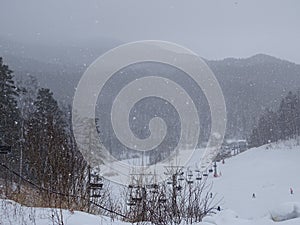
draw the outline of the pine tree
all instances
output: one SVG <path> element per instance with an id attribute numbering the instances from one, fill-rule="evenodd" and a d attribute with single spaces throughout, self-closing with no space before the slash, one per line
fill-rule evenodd
<path id="1" fill-rule="evenodd" d="M 12 152 L 5 160 L 6 165 L 15 170 L 19 168 L 19 157 L 20 153 L 19 149 L 20 141 L 19 143 L 20 131 L 20 113 L 18 107 L 17 99 L 18 97 L 19 91 L 14 82 L 13 77 L 14 79 L 12 70 L 10 70 L 8 66 L 4 64 L 2 59 L 0 56 L 0 145 L 4 145 L 11 146 Z M 11 180 L 14 178 L 10 176 Z M 3 160 L 1 156 L 1 160 Z"/>
<path id="2" fill-rule="evenodd" d="M 87 203 L 67 195 L 70 194 L 84 197 L 87 192 L 85 183 L 87 179 L 86 167 L 86 163 L 78 150 L 71 130 L 70 117 L 70 111 L 66 110 L 62 111 L 50 90 L 42 88 L 38 90 L 36 101 L 34 101 L 34 112 L 29 120 L 28 132 L 26 136 L 27 150 L 26 159 L 30 168 L 36 171 L 34 182 L 50 191 L 42 198 L 47 201 L 48 206 L 60 206 L 56 204 L 81 205 Z M 65 195 L 51 195 L 50 192 L 62 193 Z"/>
<path id="3" fill-rule="evenodd" d="M 48 89 L 41 88 L 38 92 L 36 101 L 34 102 L 35 110 L 29 122 L 29 126 L 26 143 L 28 144 L 27 148 L 28 152 L 26 161 L 30 162 L 30 167 L 34 167 L 37 172 L 37 181 L 43 186 L 51 188 L 55 188 L 55 182 L 57 181 L 59 174 L 57 171 L 62 168 L 60 164 L 64 158 L 65 150 L 67 147 L 67 137 L 65 131 L 66 123 L 63 119 L 62 112 L 59 107 L 57 102 L 53 97 L 53 93 Z"/>
<path id="4" fill-rule="evenodd" d="M 258 125 L 256 128 L 254 128 L 252 132 L 249 141 L 249 145 L 250 143 L 251 147 L 255 147 L 266 144 L 270 142 L 274 142 L 278 140 L 279 139 L 279 135 L 278 122 L 277 123 L 278 119 L 277 113 L 276 113 L 271 110 L 267 109 L 261 117 L 259 118 Z"/>
<path id="5" fill-rule="evenodd" d="M 283 139 L 288 139 L 296 136 L 296 121 L 297 111 L 296 113 L 297 97 L 291 92 L 289 92 L 287 96 L 283 99 L 280 105 L 279 112 L 278 110 L 279 117 L 278 121 L 280 130 L 280 138 Z"/>
<path id="6" fill-rule="evenodd" d="M 252 132 L 249 138 L 248 139 L 249 146 L 250 148 L 255 147 L 256 147 L 260 146 L 261 141 L 260 140 L 259 130 L 256 126 L 252 131 Z"/>
<path id="7" fill-rule="evenodd" d="M 12 72 L 7 65 L 4 65 L 1 56 L 0 58 L 0 114 L 1 118 L 0 123 L 0 142 L 10 145 L 14 145 L 18 139 L 19 131 L 19 126 L 20 114 L 18 108 L 17 102 L 18 94 L 18 90 L 14 82 Z"/>

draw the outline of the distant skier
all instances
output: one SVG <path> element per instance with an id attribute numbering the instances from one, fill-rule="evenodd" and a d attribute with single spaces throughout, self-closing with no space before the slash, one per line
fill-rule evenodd
<path id="1" fill-rule="evenodd" d="M 225 159 L 223 159 L 222 162 L 222 164 L 225 164 Z"/>
<path id="2" fill-rule="evenodd" d="M 213 197 L 213 193 L 211 191 L 210 196 L 211 199 Z"/>
<path id="3" fill-rule="evenodd" d="M 221 207 L 219 205 L 217 208 L 218 211 L 221 211 Z"/>
<path id="4" fill-rule="evenodd" d="M 254 192 L 252 195 L 252 198 L 256 198 L 256 196 Z"/>
<path id="5" fill-rule="evenodd" d="M 290 194 L 293 195 L 294 192 L 291 186 L 290 190 Z"/>

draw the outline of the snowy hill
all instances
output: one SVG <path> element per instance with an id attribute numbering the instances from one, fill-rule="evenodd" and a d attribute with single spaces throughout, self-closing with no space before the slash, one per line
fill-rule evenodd
<path id="1" fill-rule="evenodd" d="M 296 145 L 295 141 L 289 141 L 284 143 L 268 145 L 252 149 L 226 160 L 224 164 L 218 163 L 218 169 L 222 176 L 215 178 L 211 178 L 214 183 L 213 191 L 218 194 L 218 197 L 223 197 L 223 201 L 221 206 L 222 211 L 210 217 L 206 217 L 199 225 L 270 225 L 274 224 L 283 225 L 300 225 L 300 181 L 298 172 L 300 167 L 299 161 L 300 157 L 300 146 Z M 35 224 L 39 225 L 54 224 L 51 216 L 57 214 L 58 210 L 22 207 L 14 202 L 1 200 L 0 203 L 0 224 Z M 106 217 L 95 216 L 80 212 L 75 212 L 63 211 L 64 225 L 83 225 L 106 224 L 113 224 L 124 225 L 129 223 L 117 221 L 112 221 Z M 293 188 L 294 193 L 290 194 L 290 188 Z M 251 197 L 254 192 L 257 198 Z"/>
<path id="2" fill-rule="evenodd" d="M 293 143 L 288 142 L 273 146 L 263 146 L 258 148 L 254 148 L 227 160 L 224 165 L 220 165 L 219 168 L 223 176 L 214 180 L 214 188 L 217 193 L 224 197 L 224 208 L 229 208 L 235 211 L 241 216 L 247 218 L 258 218 L 266 215 L 273 207 L 285 202 L 297 201 L 300 202 L 300 183 L 298 171 L 299 172 L 300 146 L 292 147 Z M 290 194 L 290 187 L 294 189 L 294 195 Z M 254 192 L 256 196 L 255 200 L 251 197 Z"/>
<path id="3" fill-rule="evenodd" d="M 258 225 L 275 224 L 271 219 L 271 215 L 274 218 L 283 218 L 282 220 L 299 216 L 300 209 L 299 204 L 292 202 L 300 202 L 300 183 L 298 171 L 299 172 L 300 146 L 296 146 L 295 141 L 289 141 L 278 144 L 273 144 L 251 149 L 241 154 L 227 160 L 224 164 L 219 166 L 222 176 L 214 180 L 214 191 L 220 196 L 224 197 L 223 206 L 224 211 L 212 218 L 205 218 L 206 223 L 201 224 L 215 224 L 219 225 L 248 224 Z M 300 224 L 300 218 L 282 222 L 282 224 Z M 251 197 L 254 192 L 257 198 Z M 295 192 L 290 194 L 290 188 Z M 235 217 L 244 218 L 239 219 Z"/>

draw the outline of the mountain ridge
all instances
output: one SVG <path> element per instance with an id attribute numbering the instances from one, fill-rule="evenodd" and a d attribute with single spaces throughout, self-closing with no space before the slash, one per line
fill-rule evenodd
<path id="1" fill-rule="evenodd" d="M 255 124 L 260 114 L 267 108 L 276 108 L 281 100 L 289 91 L 298 90 L 300 87 L 300 65 L 265 54 L 260 53 L 247 58 L 226 58 L 222 60 L 210 60 L 204 59 L 214 73 L 219 82 L 224 94 L 228 113 L 228 129 L 231 137 L 244 138 L 250 131 Z M 22 54 L 22 47 L 16 48 L 10 52 L 8 47 L 0 42 L 0 54 L 4 59 L 4 63 L 9 65 L 14 72 L 17 79 L 24 78 L 29 74 L 37 77 L 41 86 L 50 88 L 58 99 L 67 103 L 71 104 L 78 83 L 82 75 L 89 65 L 98 57 L 106 51 L 96 50 L 92 52 L 87 49 L 83 50 L 79 47 L 76 51 L 72 52 L 73 58 L 62 58 L 59 60 L 47 60 Z M 47 54 L 47 51 L 40 49 L 41 53 Z M 68 54 L 62 54 L 61 57 L 68 57 Z M 114 46 L 107 46 L 106 50 Z M 2 51 L 5 47 L 6 51 Z"/>

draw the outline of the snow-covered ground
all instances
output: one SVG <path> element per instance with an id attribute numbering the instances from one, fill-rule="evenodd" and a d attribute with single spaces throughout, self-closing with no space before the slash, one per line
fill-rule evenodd
<path id="1" fill-rule="evenodd" d="M 0 225 L 55 225 L 59 224 L 70 225 L 116 225 L 129 225 L 129 223 L 118 221 L 114 221 L 107 217 L 101 216 L 97 216 L 78 211 L 72 212 L 68 210 L 64 210 L 44 208 L 31 208 L 23 206 L 15 202 L 8 200 L 0 200 Z"/>
<path id="2" fill-rule="evenodd" d="M 232 209 L 242 217 L 249 219 L 254 219 L 262 217 L 268 214 L 271 209 L 283 203 L 288 202 L 300 201 L 300 180 L 299 178 L 300 166 L 299 162 L 300 158 L 300 146 L 293 147 L 293 141 L 277 144 L 271 144 L 274 146 L 263 146 L 258 148 L 254 148 L 229 159 L 225 161 L 225 164 L 219 164 L 219 170 L 222 174 L 221 178 L 214 179 L 214 189 L 219 195 L 224 197 L 224 203 L 223 208 Z M 290 195 L 290 188 L 293 188 L 294 194 Z M 257 198 L 251 197 L 254 192 Z"/>
<path id="3" fill-rule="evenodd" d="M 300 181 L 299 174 L 300 146 L 296 146 L 295 141 L 289 141 L 283 143 L 270 145 L 252 149 L 226 160 L 224 164 L 218 163 L 218 169 L 222 176 L 215 178 L 211 178 L 213 181 L 213 191 L 217 194 L 219 198 L 223 198 L 222 206 L 222 211 L 213 216 L 204 218 L 203 222 L 196 225 L 290 225 L 300 225 Z M 28 224 L 44 225 L 53 224 L 53 220 L 59 211 L 51 209 L 28 208 L 22 207 L 14 202 L 1 200 L 0 203 L 0 224 Z M 112 220 L 106 217 L 95 216 L 80 212 L 75 212 L 63 211 L 64 225 L 86 225 L 109 224 L 126 225 L 127 223 Z M 294 193 L 290 194 L 290 188 L 293 188 Z M 251 197 L 254 192 L 257 198 Z M 35 218 L 35 223 L 33 223 L 33 218 Z M 27 221 L 26 223 L 22 223 L 22 221 Z"/>
<path id="4" fill-rule="evenodd" d="M 225 160 L 225 164 L 218 164 L 218 168 L 222 175 L 221 177 L 213 179 L 214 183 L 214 190 L 218 195 L 223 198 L 222 212 L 212 217 L 205 218 L 202 225 L 241 225 L 245 224 L 250 225 L 266 225 L 270 224 L 295 225 L 300 225 L 300 218 L 290 219 L 291 218 L 300 217 L 300 177 L 299 179 L 300 166 L 299 162 L 300 158 L 300 146 L 296 146 L 296 142 L 293 140 L 277 144 L 273 144 L 251 149 L 232 158 Z M 286 220 L 282 222 L 276 222 L 272 221 L 271 217 L 277 221 Z M 294 194 L 290 194 L 290 188 L 294 190 Z M 251 197 L 254 192 L 257 198 Z"/>

